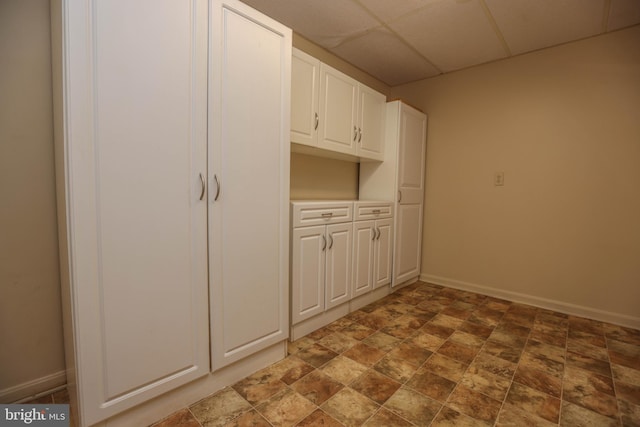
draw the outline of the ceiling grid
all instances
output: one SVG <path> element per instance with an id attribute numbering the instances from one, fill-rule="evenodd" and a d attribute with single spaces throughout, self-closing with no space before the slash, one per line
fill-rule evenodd
<path id="1" fill-rule="evenodd" d="M 481 64 L 498 60 L 640 24 L 640 0 L 320 0 L 242 0 L 246 3 L 290 27 L 297 33 L 331 52 L 390 86 L 394 86 Z"/>

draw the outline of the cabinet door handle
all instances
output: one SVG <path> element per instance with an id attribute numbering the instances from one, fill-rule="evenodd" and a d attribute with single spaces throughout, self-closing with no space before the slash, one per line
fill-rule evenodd
<path id="1" fill-rule="evenodd" d="M 205 194 L 206 186 L 205 180 L 203 175 L 201 172 L 199 175 L 201 183 L 202 188 L 201 189 L 201 193 L 199 199 L 199 200 L 203 200 Z"/>
<path id="2" fill-rule="evenodd" d="M 323 234 L 322 236 L 323 240 L 323 244 L 322 251 L 325 251 L 326 249 L 327 243 L 325 235 Z"/>
<path id="3" fill-rule="evenodd" d="M 372 227 L 371 230 L 373 233 L 372 241 L 375 241 L 376 239 L 376 233 L 375 228 Z"/>
<path id="4" fill-rule="evenodd" d="M 332 234 L 329 234 L 330 243 L 329 244 L 329 249 L 332 249 L 333 243 L 333 241 Z"/>
<path id="5" fill-rule="evenodd" d="M 317 130 L 319 123 L 319 118 L 318 113 L 315 113 L 315 123 L 314 130 Z"/>
<path id="6" fill-rule="evenodd" d="M 402 195 L 401 190 L 398 190 L 398 203 L 400 203 L 402 199 Z"/>
<path id="7" fill-rule="evenodd" d="M 216 185 L 216 194 L 214 198 L 214 201 L 217 201 L 219 197 L 221 188 L 220 182 L 218 179 L 216 174 L 214 174 L 214 178 Z"/>
<path id="8" fill-rule="evenodd" d="M 353 141 L 356 141 L 358 136 L 358 129 L 355 125 L 354 128 L 354 134 Z"/>
<path id="9" fill-rule="evenodd" d="M 379 228 L 376 228 L 377 232 L 377 235 L 376 240 L 379 240 L 381 233 Z"/>
<path id="10" fill-rule="evenodd" d="M 358 142 L 361 142 L 362 137 L 362 133 L 361 128 L 358 128 L 358 133 L 359 135 Z"/>

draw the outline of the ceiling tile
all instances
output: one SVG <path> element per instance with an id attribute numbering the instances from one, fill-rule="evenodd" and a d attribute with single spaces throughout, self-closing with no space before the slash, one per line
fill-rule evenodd
<path id="1" fill-rule="evenodd" d="M 325 48 L 331 48 L 339 44 L 344 40 L 362 33 L 368 29 L 378 26 L 379 22 L 367 11 L 356 3 L 350 0 L 281 0 L 277 1 L 269 0 L 242 0 L 247 4 L 290 27 L 295 31 Z"/>
<path id="2" fill-rule="evenodd" d="M 640 23 L 640 1 L 636 0 L 612 0 L 609 15 L 607 30 L 610 31 L 619 29 Z"/>
<path id="3" fill-rule="evenodd" d="M 406 83 L 434 76 L 440 73 L 435 67 L 401 41 L 390 30 L 380 27 L 357 38 L 352 39 L 330 50 L 335 54 L 347 60 L 390 86 Z"/>
<path id="4" fill-rule="evenodd" d="M 444 71 L 450 71 L 505 57 L 506 53 L 483 9 L 478 0 L 440 0 L 430 2 L 427 6 L 410 14 L 391 22 L 390 26 L 403 38 L 413 46 L 436 66 Z"/>
<path id="5" fill-rule="evenodd" d="M 488 7 L 507 43 L 513 54 L 518 54 L 599 34 L 602 30 L 604 4 L 605 0 L 485 0 Z"/>
<path id="6" fill-rule="evenodd" d="M 400 1 L 378 0 L 360 0 L 361 3 L 378 17 L 382 22 L 388 22 L 422 7 L 435 0 L 406 0 Z"/>

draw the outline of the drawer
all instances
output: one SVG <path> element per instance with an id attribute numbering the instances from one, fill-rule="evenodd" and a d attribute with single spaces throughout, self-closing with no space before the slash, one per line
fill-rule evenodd
<path id="1" fill-rule="evenodd" d="M 393 206 L 392 202 L 364 201 L 356 201 L 354 204 L 354 213 L 355 221 L 383 218 L 391 218 L 393 215 Z"/>
<path id="2" fill-rule="evenodd" d="M 334 202 L 321 201 L 317 202 L 291 202 L 291 217 L 292 227 L 297 227 L 348 222 L 353 221 L 353 202 L 349 201 L 340 201 Z"/>

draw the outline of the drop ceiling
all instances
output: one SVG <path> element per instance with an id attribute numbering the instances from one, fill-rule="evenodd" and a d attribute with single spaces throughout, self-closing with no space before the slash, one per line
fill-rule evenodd
<path id="1" fill-rule="evenodd" d="M 242 0 L 246 3 L 290 27 L 299 34 L 391 86 L 402 84 L 548 47 L 613 31 L 640 23 L 640 0 Z"/>

